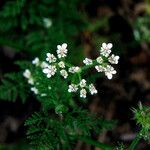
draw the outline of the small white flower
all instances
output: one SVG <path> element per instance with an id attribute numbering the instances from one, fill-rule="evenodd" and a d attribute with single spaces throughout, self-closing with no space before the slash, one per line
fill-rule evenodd
<path id="1" fill-rule="evenodd" d="M 34 94 L 38 94 L 39 92 L 37 88 L 36 87 L 32 87 L 31 90 L 32 92 L 33 90 Z"/>
<path id="2" fill-rule="evenodd" d="M 32 85 L 34 84 L 34 81 L 32 77 L 30 79 L 29 77 L 28 83 Z"/>
<path id="3" fill-rule="evenodd" d="M 44 97 L 48 95 L 46 93 L 42 93 L 41 96 L 42 97 Z"/>
<path id="4" fill-rule="evenodd" d="M 99 57 L 96 59 L 99 64 L 101 64 L 103 61 L 102 57 Z"/>
<path id="5" fill-rule="evenodd" d="M 103 43 L 101 49 L 100 53 L 104 56 L 107 57 L 108 57 L 111 52 L 111 49 L 113 45 L 111 44 L 113 43 L 107 43 L 109 44 Z"/>
<path id="6" fill-rule="evenodd" d="M 23 76 L 28 79 L 31 77 L 31 73 L 29 69 L 27 69 L 23 72 Z"/>
<path id="7" fill-rule="evenodd" d="M 63 69 L 63 70 L 60 71 L 60 73 L 65 79 L 69 76 L 68 75 L 67 71 Z"/>
<path id="8" fill-rule="evenodd" d="M 79 82 L 81 83 L 79 84 L 81 88 L 85 87 L 86 85 L 86 81 L 87 80 L 83 79 Z"/>
<path id="9" fill-rule="evenodd" d="M 64 43 L 61 45 L 57 45 L 57 52 L 58 58 L 61 58 L 66 57 L 67 52 L 68 50 L 67 49 L 67 45 L 68 44 Z"/>
<path id="10" fill-rule="evenodd" d="M 55 75 L 56 71 L 57 71 L 56 66 L 52 65 L 49 65 L 48 68 L 43 69 L 43 73 L 47 74 L 47 78 L 51 78 L 50 77 Z"/>
<path id="11" fill-rule="evenodd" d="M 92 63 L 92 59 L 86 58 L 83 60 L 83 63 L 86 65 L 91 65 Z"/>
<path id="12" fill-rule="evenodd" d="M 61 68 L 65 68 L 65 63 L 62 61 L 61 60 L 58 64 L 59 67 Z"/>
<path id="13" fill-rule="evenodd" d="M 101 72 L 105 71 L 105 68 L 103 66 L 99 65 L 97 65 L 96 67 L 95 65 L 95 69 L 99 72 Z"/>
<path id="14" fill-rule="evenodd" d="M 48 89 L 51 90 L 53 88 L 50 86 L 48 86 Z"/>
<path id="15" fill-rule="evenodd" d="M 50 65 L 44 61 L 41 63 L 41 68 L 46 68 Z"/>
<path id="16" fill-rule="evenodd" d="M 32 61 L 32 65 L 33 64 L 37 66 L 39 66 L 40 65 L 40 61 L 38 57 L 37 57 Z"/>
<path id="17" fill-rule="evenodd" d="M 76 84 L 73 84 L 69 85 L 69 87 L 68 92 L 72 93 L 70 92 L 76 92 L 78 90 L 78 86 Z"/>
<path id="18" fill-rule="evenodd" d="M 110 59 L 108 59 L 111 64 L 118 64 L 119 56 L 115 56 L 113 53 L 109 58 Z"/>
<path id="19" fill-rule="evenodd" d="M 89 85 L 89 90 L 91 94 L 91 95 L 96 94 L 97 94 L 97 91 L 94 85 L 92 84 Z"/>
<path id="20" fill-rule="evenodd" d="M 34 79 L 32 77 L 31 73 L 29 69 L 26 69 L 23 74 L 24 77 L 28 79 L 28 83 L 32 85 L 34 84 Z"/>
<path id="21" fill-rule="evenodd" d="M 75 73 L 80 71 L 80 68 L 78 67 L 70 67 L 69 70 L 70 73 Z"/>
<path id="22" fill-rule="evenodd" d="M 81 89 L 80 92 L 80 97 L 82 98 L 86 98 L 86 95 L 87 93 L 85 89 Z"/>
<path id="23" fill-rule="evenodd" d="M 48 63 L 56 62 L 56 57 L 52 54 L 50 53 L 45 54 L 47 55 L 46 61 L 50 62 Z"/>
<path id="24" fill-rule="evenodd" d="M 50 28 L 52 25 L 52 20 L 48 18 L 44 18 L 43 21 L 44 25 L 46 28 Z"/>
<path id="25" fill-rule="evenodd" d="M 106 75 L 108 79 L 112 79 L 113 74 L 116 74 L 116 70 L 113 69 L 115 68 L 111 67 L 113 66 L 107 65 L 105 72 L 105 76 Z"/>

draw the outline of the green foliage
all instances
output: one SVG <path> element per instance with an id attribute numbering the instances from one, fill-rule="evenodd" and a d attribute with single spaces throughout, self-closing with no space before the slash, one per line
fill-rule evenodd
<path id="1" fill-rule="evenodd" d="M 150 15 L 144 15 L 146 16 L 138 17 L 134 24 L 134 35 L 136 40 L 142 42 L 149 42 L 150 40 L 150 33 L 149 29 L 150 23 Z"/>
<path id="2" fill-rule="evenodd" d="M 58 149 L 56 148 L 63 149 L 71 149 L 73 143 L 77 140 L 79 136 L 84 136 L 91 137 L 91 131 L 93 131 L 96 133 L 100 133 L 104 129 L 111 129 L 115 123 L 115 122 L 111 121 L 107 121 L 102 119 L 97 118 L 97 116 L 95 115 L 90 114 L 88 111 L 80 109 L 72 109 L 74 110 L 63 115 L 57 115 L 50 113 L 47 112 L 43 113 L 35 113 L 29 118 L 28 119 L 25 124 L 26 125 L 30 126 L 30 127 L 27 133 L 28 137 L 32 142 L 30 143 L 38 147 L 40 146 L 44 147 L 48 149 Z"/>
<path id="3" fill-rule="evenodd" d="M 139 136 L 140 136 L 149 142 L 150 142 L 150 138 L 149 134 L 150 130 L 150 108 L 147 106 L 142 106 L 141 102 L 140 104 L 139 102 L 139 107 L 137 109 L 133 109 L 134 115 L 134 117 L 138 125 L 140 125 L 142 129 L 141 130 L 139 134 Z"/>
<path id="4" fill-rule="evenodd" d="M 74 51 L 73 55 L 78 53 L 78 55 L 82 55 L 82 53 L 76 49 L 77 41 L 75 40 L 83 30 L 86 26 L 86 22 L 84 18 L 83 20 L 84 13 L 78 10 L 82 2 L 78 0 L 64 0 L 66 1 L 58 0 L 59 1 L 53 0 L 43 0 L 38 2 L 35 0 L 30 1 L 24 0 L 14 0 L 5 3 L 2 10 L 0 12 L 0 21 L 1 19 L 0 30 L 1 34 L 0 37 L 0 44 L 9 46 L 19 51 L 26 51 L 33 54 L 43 55 L 45 52 L 54 48 L 53 46 L 59 43 L 63 43 L 64 41 L 68 41 Z"/>
<path id="5" fill-rule="evenodd" d="M 23 76 L 21 75 L 23 74 L 17 73 L 10 73 L 5 75 L 5 79 L 2 80 L 2 84 L 0 86 L 0 99 L 4 100 L 13 101 L 13 102 L 18 98 L 20 98 L 22 101 L 24 103 L 28 96 L 28 90 L 27 86 L 25 82 L 23 82 L 24 80 Z"/>

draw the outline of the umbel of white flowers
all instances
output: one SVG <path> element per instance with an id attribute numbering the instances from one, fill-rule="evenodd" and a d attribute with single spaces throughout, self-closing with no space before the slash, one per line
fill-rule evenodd
<path id="1" fill-rule="evenodd" d="M 82 67 L 75 66 L 69 65 L 64 61 L 67 56 L 67 52 L 68 52 L 66 43 L 61 44 L 63 45 L 58 45 L 57 48 L 56 53 L 57 51 L 57 57 L 54 56 L 54 54 L 48 53 L 47 52 L 45 61 L 40 62 L 39 58 L 36 57 L 32 62 L 36 67 L 41 67 L 44 74 L 46 74 L 47 79 L 48 78 L 50 78 L 53 76 L 57 73 L 58 73 L 65 79 L 67 79 L 69 75 L 69 73 L 73 74 L 78 73 L 79 75 L 82 70 Z M 83 62 L 86 66 L 93 67 L 98 71 L 96 72 L 104 72 L 108 79 L 112 79 L 114 73 L 115 74 L 116 74 L 116 70 L 110 65 L 113 64 L 117 64 L 119 59 L 119 56 L 115 56 L 114 54 L 111 54 L 112 49 L 113 45 L 111 43 L 105 44 L 107 43 L 103 43 L 100 50 L 100 56 L 99 56 L 94 60 L 87 58 L 84 59 Z M 68 92 L 73 93 L 74 91 L 74 93 L 79 91 L 81 97 L 86 99 L 87 91 L 89 91 L 91 95 L 98 93 L 94 85 L 92 84 L 87 84 L 85 79 L 80 79 L 79 83 L 77 84 L 71 83 L 68 88 Z M 23 74 L 28 80 L 28 83 L 33 85 L 34 84 L 34 80 L 32 76 L 30 71 L 27 68 Z M 39 94 L 39 92 L 37 88 L 36 87 L 32 87 L 31 90 L 32 91 L 36 94 Z"/>
<path id="2" fill-rule="evenodd" d="M 70 93 L 73 92 L 78 92 L 76 91 L 80 90 L 80 97 L 82 98 L 86 98 L 87 91 L 85 90 L 89 90 L 90 94 L 93 95 L 97 93 L 97 91 L 94 85 L 92 84 L 88 85 L 86 84 L 86 80 L 84 79 L 82 79 L 79 84 L 73 84 L 69 85 L 68 93 L 69 91 Z"/>
<path id="3" fill-rule="evenodd" d="M 100 56 L 96 58 L 97 64 L 95 65 L 95 69 L 99 72 L 104 72 L 108 79 L 112 79 L 114 73 L 115 74 L 117 73 L 115 69 L 110 65 L 113 64 L 118 64 L 119 56 L 115 56 L 114 54 L 110 55 L 111 54 L 111 50 L 113 46 L 112 43 L 107 43 L 109 44 L 103 43 L 100 50 Z M 89 59 L 90 58 L 85 58 L 83 61 L 84 64 L 87 65 L 91 65 L 93 64 L 93 60 Z M 104 60 L 107 59 L 108 61 L 108 63 L 105 63 Z"/>
<path id="4" fill-rule="evenodd" d="M 34 80 L 31 74 L 31 71 L 28 69 L 27 69 L 23 72 L 23 76 L 28 79 L 28 83 L 33 86 L 34 84 Z M 35 87 L 31 87 L 31 91 L 32 91 L 36 94 L 40 93 L 39 92 L 37 88 Z M 36 60 L 38 60 L 38 58 L 34 59 Z M 35 61 L 37 62 L 39 61 Z M 34 64 L 34 61 L 33 62 Z"/>

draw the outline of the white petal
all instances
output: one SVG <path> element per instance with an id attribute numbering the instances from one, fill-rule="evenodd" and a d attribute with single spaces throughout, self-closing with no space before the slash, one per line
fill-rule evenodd
<path id="1" fill-rule="evenodd" d="M 112 70 L 112 74 L 116 74 L 117 73 L 115 69 L 113 72 Z"/>
<path id="2" fill-rule="evenodd" d="M 43 69 L 43 73 L 46 73 L 46 75 L 49 71 L 49 69 Z"/>
<path id="3" fill-rule="evenodd" d="M 57 45 L 57 49 L 61 49 L 61 46 L 59 45 Z"/>
<path id="4" fill-rule="evenodd" d="M 112 43 L 108 43 L 107 46 L 110 50 L 113 46 Z"/>
<path id="5" fill-rule="evenodd" d="M 68 89 L 68 92 L 71 93 L 72 92 L 71 89 Z"/>
<path id="6" fill-rule="evenodd" d="M 110 73 L 106 73 L 106 75 L 108 79 L 112 79 L 112 74 Z"/>
<path id="7" fill-rule="evenodd" d="M 107 44 L 106 43 L 102 43 L 102 47 L 105 48 L 107 47 Z"/>
<path id="8" fill-rule="evenodd" d="M 58 54 L 58 58 L 61 58 L 61 56 L 62 55 Z"/>
<path id="9" fill-rule="evenodd" d="M 115 56 L 115 57 L 118 61 L 120 57 L 119 56 Z"/>
<path id="10" fill-rule="evenodd" d="M 65 43 L 63 43 L 62 46 L 63 49 L 66 49 L 67 48 L 67 44 Z"/>
<path id="11" fill-rule="evenodd" d="M 52 76 L 49 74 L 47 74 L 47 78 L 50 78 Z"/>
<path id="12" fill-rule="evenodd" d="M 48 53 L 46 54 L 48 58 L 51 54 L 49 53 Z"/>

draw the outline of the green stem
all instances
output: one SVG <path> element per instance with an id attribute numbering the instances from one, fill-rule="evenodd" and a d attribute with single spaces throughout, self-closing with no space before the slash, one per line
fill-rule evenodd
<path id="1" fill-rule="evenodd" d="M 94 67 L 97 63 L 96 60 L 93 60 L 93 64 L 91 65 L 86 65 L 81 68 L 81 72 L 82 72 L 89 69 L 90 68 Z"/>
<path id="2" fill-rule="evenodd" d="M 79 136 L 78 139 L 89 144 L 102 149 L 103 150 L 113 150 L 115 149 L 106 144 L 93 140 L 87 137 Z"/>
<path id="3" fill-rule="evenodd" d="M 77 73 L 79 80 L 80 82 L 81 80 L 81 74 L 79 73 Z"/>
<path id="4" fill-rule="evenodd" d="M 65 65 L 68 67 L 73 67 L 73 65 L 69 63 L 65 62 Z"/>
<path id="5" fill-rule="evenodd" d="M 128 149 L 129 150 L 134 150 L 136 147 L 141 138 L 140 135 L 141 132 L 139 132 L 136 136 L 135 138 L 130 145 Z"/>

